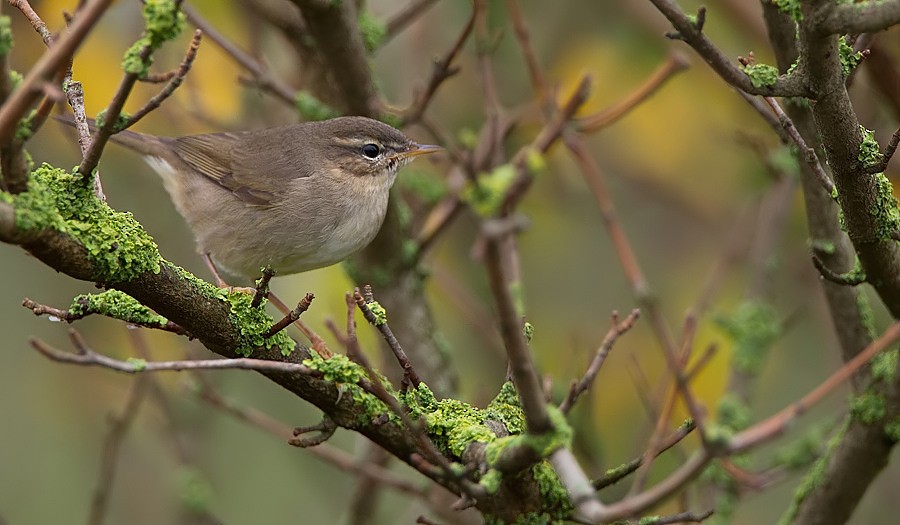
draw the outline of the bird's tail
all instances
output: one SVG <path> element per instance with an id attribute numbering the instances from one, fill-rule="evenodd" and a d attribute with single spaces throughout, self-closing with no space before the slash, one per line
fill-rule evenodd
<path id="1" fill-rule="evenodd" d="M 116 143 L 143 155 L 159 157 L 166 151 L 165 142 L 167 139 L 147 134 L 126 130 L 114 134 L 109 138 L 112 142 Z M 74 118 L 70 115 L 64 115 L 60 116 L 54 116 L 54 119 L 63 124 L 75 128 L 75 123 Z M 98 129 L 93 119 L 88 119 L 88 124 L 92 133 Z"/>

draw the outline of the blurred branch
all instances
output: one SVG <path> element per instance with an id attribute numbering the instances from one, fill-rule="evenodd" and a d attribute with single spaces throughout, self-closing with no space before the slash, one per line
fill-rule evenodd
<path id="1" fill-rule="evenodd" d="M 386 25 L 386 32 L 385 41 L 389 40 L 401 32 L 418 19 L 439 0 L 410 0 L 410 2 L 399 12 L 389 19 Z"/>
<path id="2" fill-rule="evenodd" d="M 252 74 L 255 82 L 261 87 L 274 95 L 288 106 L 295 107 L 295 91 L 253 57 L 246 53 L 217 30 L 190 5 L 185 5 L 182 9 L 190 23 L 200 30 L 212 41 L 216 44 L 239 65 Z"/>
<path id="3" fill-rule="evenodd" d="M 592 133 L 610 126 L 647 100 L 669 80 L 679 73 L 686 70 L 689 66 L 689 62 L 685 56 L 677 52 L 670 52 L 666 59 L 648 79 L 628 96 L 613 106 L 593 115 L 578 119 L 578 130 L 584 133 Z"/>
<path id="4" fill-rule="evenodd" d="M 558 407 L 565 415 L 573 407 L 579 396 L 588 390 L 592 385 L 602 365 L 618 338 L 631 329 L 640 316 L 640 309 L 634 309 L 625 319 L 619 322 L 618 317 L 618 312 L 612 312 L 612 325 L 608 331 L 590 363 L 583 377 L 577 381 L 573 381 L 566 397 Z"/>
<path id="5" fill-rule="evenodd" d="M 76 50 L 111 4 L 111 0 L 92 0 L 80 12 L 78 17 L 63 35 L 57 39 L 53 47 L 47 50 L 31 68 L 19 87 L 9 95 L 0 108 L 0 144 L 5 144 L 13 137 L 16 126 L 30 108 L 44 92 L 43 83 L 50 82 L 66 68 Z M 16 191 L 24 191 L 25 187 L 24 181 L 9 179 L 10 173 L 4 173 L 4 183 L 7 187 Z"/>

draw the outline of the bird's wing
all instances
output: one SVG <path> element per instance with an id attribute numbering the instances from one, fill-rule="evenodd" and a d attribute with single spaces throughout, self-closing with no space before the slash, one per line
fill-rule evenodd
<path id="1" fill-rule="evenodd" d="M 178 155 L 195 170 L 249 204 L 262 206 L 271 204 L 280 193 L 279 189 L 290 180 L 306 175 L 293 164 L 290 152 L 286 150 L 277 129 L 246 133 L 220 133 L 188 136 L 175 139 L 173 145 Z"/>

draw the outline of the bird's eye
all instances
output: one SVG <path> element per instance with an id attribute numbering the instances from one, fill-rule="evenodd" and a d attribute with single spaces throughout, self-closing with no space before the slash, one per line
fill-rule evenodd
<path id="1" fill-rule="evenodd" d="M 362 151 L 363 155 L 369 159 L 373 159 L 377 158 L 381 151 L 378 145 L 372 143 L 368 143 L 363 146 Z"/>

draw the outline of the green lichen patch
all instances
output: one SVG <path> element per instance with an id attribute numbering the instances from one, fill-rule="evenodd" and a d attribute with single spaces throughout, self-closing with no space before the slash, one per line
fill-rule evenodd
<path id="1" fill-rule="evenodd" d="M 364 45 L 368 53 L 372 53 L 379 48 L 387 35 L 387 27 L 386 23 L 380 20 L 367 11 L 363 11 L 359 14 L 358 21 L 359 28 L 362 36 Z"/>
<path id="2" fill-rule="evenodd" d="M 752 421 L 750 409 L 745 402 L 736 395 L 732 393 L 726 393 L 719 401 L 717 409 L 717 420 L 719 424 L 724 426 L 733 431 L 739 431 L 747 428 Z"/>
<path id="3" fill-rule="evenodd" d="M 302 364 L 321 373 L 324 380 L 337 384 L 342 396 L 349 396 L 360 409 L 357 422 L 361 425 L 365 425 L 381 417 L 387 415 L 390 421 L 398 422 L 399 418 L 384 402 L 358 385 L 361 380 L 368 377 L 367 370 L 344 355 L 336 354 L 326 359 L 313 352 L 309 358 L 304 360 Z M 385 378 L 379 375 L 378 379 L 390 395 L 399 398 L 389 381 Z"/>
<path id="4" fill-rule="evenodd" d="M 374 317 L 374 325 L 379 326 L 383 325 L 387 323 L 387 313 L 385 308 L 376 301 L 371 301 L 373 302 L 367 304 L 370 311 Z"/>
<path id="5" fill-rule="evenodd" d="M 898 348 L 894 348 L 880 353 L 872 359 L 871 364 L 872 378 L 876 381 L 881 381 L 888 384 L 893 382 L 898 363 Z"/>
<path id="6" fill-rule="evenodd" d="M 172 0 L 145 0 L 142 9 L 142 14 L 145 24 L 145 30 L 143 34 L 126 52 L 123 58 L 122 67 L 126 73 L 135 74 L 142 78 L 146 77 L 153 62 L 152 53 L 168 41 L 175 39 L 185 27 L 186 17 L 180 9 L 180 4 Z"/>
<path id="7" fill-rule="evenodd" d="M 92 294 L 80 295 L 74 298 L 69 308 L 70 313 L 76 315 L 100 314 L 127 322 L 144 326 L 163 326 L 169 321 L 164 317 L 157 314 L 147 307 L 141 304 L 137 300 L 123 292 L 116 290 L 108 290 L 98 294 Z"/>
<path id="8" fill-rule="evenodd" d="M 878 173 L 873 176 L 875 180 L 875 189 L 874 202 L 868 213 L 873 217 L 876 238 L 880 240 L 888 241 L 892 240 L 894 235 L 900 230 L 900 211 L 897 199 L 894 195 L 891 181 L 882 173 Z"/>
<path id="9" fill-rule="evenodd" d="M 808 472 L 796 491 L 791 505 L 779 521 L 779 525 L 791 525 L 799 511 L 800 506 L 807 497 L 818 487 L 825 481 L 825 476 L 830 457 L 836 447 L 840 442 L 846 432 L 847 424 L 845 423 L 841 430 L 834 435 L 829 441 L 826 453 L 819 458 Z"/>
<path id="10" fill-rule="evenodd" d="M 839 57 L 841 64 L 843 77 L 848 77 L 863 58 L 862 52 L 854 50 L 852 46 L 847 42 L 845 38 L 841 37 L 839 40 Z"/>
<path id="11" fill-rule="evenodd" d="M 862 126 L 858 126 L 862 137 L 858 156 L 858 160 L 866 167 L 880 164 L 883 159 L 883 155 L 880 149 L 880 145 L 874 137 L 874 131 L 869 130 Z"/>
<path id="12" fill-rule="evenodd" d="M 145 370 L 147 366 L 147 361 L 140 358 L 130 357 L 125 361 L 133 367 L 135 372 L 140 372 Z"/>
<path id="13" fill-rule="evenodd" d="M 511 381 L 507 381 L 501 387 L 500 391 L 497 395 L 489 404 L 485 410 L 485 414 L 487 418 L 502 422 L 510 434 L 522 434 L 525 430 L 525 419 L 516 388 Z"/>
<path id="14" fill-rule="evenodd" d="M 742 71 L 749 77 L 752 85 L 756 88 L 771 87 L 776 84 L 779 74 L 777 68 L 773 66 L 765 64 L 751 64 L 741 67 Z"/>
<path id="15" fill-rule="evenodd" d="M 774 0 L 773 3 L 783 12 L 788 15 L 796 22 L 802 21 L 802 16 L 800 0 Z"/>
<path id="16" fill-rule="evenodd" d="M 885 425 L 885 432 L 888 437 L 895 443 L 900 442 L 900 416 L 893 419 Z"/>
<path id="17" fill-rule="evenodd" d="M 490 217 L 495 215 L 499 212 L 505 196 L 516 177 L 515 167 L 511 164 L 503 164 L 492 171 L 479 177 L 476 183 L 468 185 L 461 194 L 462 200 L 470 205 L 475 212 L 483 217 Z"/>
<path id="18" fill-rule="evenodd" d="M 264 310 L 265 300 L 257 307 L 252 306 L 253 296 L 244 292 L 223 290 L 218 296 L 228 302 L 230 310 L 230 316 L 232 324 L 240 333 L 240 343 L 235 350 L 239 355 L 250 356 L 255 349 L 260 348 L 270 349 L 274 347 L 278 348 L 283 356 L 288 356 L 294 351 L 295 343 L 283 330 L 270 337 L 265 336 L 275 321 Z"/>
<path id="19" fill-rule="evenodd" d="M 45 164 L 32 172 L 27 191 L 16 195 L 2 194 L 2 198 L 16 209 L 16 227 L 23 231 L 34 231 L 50 229 L 65 233 L 84 246 L 99 281 L 112 284 L 128 281 L 145 272 L 159 273 L 160 267 L 160 256 L 156 244 L 130 213 L 114 211 L 93 194 L 91 184 L 85 182 L 81 174 L 68 172 Z"/>
<path id="20" fill-rule="evenodd" d="M 208 512 L 214 493 L 212 486 L 204 474 L 195 468 L 187 466 L 181 466 L 177 473 L 177 481 L 179 498 L 184 506 L 196 513 L 200 514 Z"/>
<path id="21" fill-rule="evenodd" d="M 824 451 L 825 435 L 824 427 L 815 427 L 799 439 L 778 450 L 775 455 L 774 462 L 778 465 L 793 471 L 800 471 L 805 469 L 820 457 Z"/>
<path id="22" fill-rule="evenodd" d="M 573 510 L 567 491 L 560 481 L 555 471 L 548 462 L 544 461 L 532 467 L 532 474 L 538 485 L 540 493 L 542 497 L 544 513 L 554 520 L 563 520 L 570 516 Z"/>
<path id="23" fill-rule="evenodd" d="M 305 120 L 310 121 L 319 121 L 326 120 L 340 116 L 340 112 L 320 100 L 307 90 L 301 90 L 296 93 L 294 101 L 296 109 Z"/>
<path id="24" fill-rule="evenodd" d="M 412 415 L 422 420 L 427 433 L 439 450 L 459 458 L 470 444 L 474 442 L 489 443 L 495 440 L 497 436 L 484 424 L 486 417 L 484 411 L 462 401 L 451 399 L 437 400 L 427 386 L 421 384 L 415 389 L 409 390 L 404 396 L 404 400 Z"/>
<path id="25" fill-rule="evenodd" d="M 766 303 L 758 301 L 747 301 L 740 305 L 736 311 L 730 316 L 720 315 L 716 317 L 715 321 L 730 337 L 734 344 L 732 363 L 734 368 L 745 374 L 756 375 L 761 371 L 765 357 L 770 347 L 782 332 L 781 324 L 773 307 Z"/>
<path id="26" fill-rule="evenodd" d="M 9 16 L 3 15 L 0 18 L 0 55 L 8 55 L 14 43 L 13 34 L 11 28 L 11 21 Z"/>
<path id="27" fill-rule="evenodd" d="M 851 416 L 862 423 L 870 425 L 880 422 L 886 415 L 886 405 L 884 395 L 871 390 L 851 398 L 850 403 L 850 412 Z"/>

